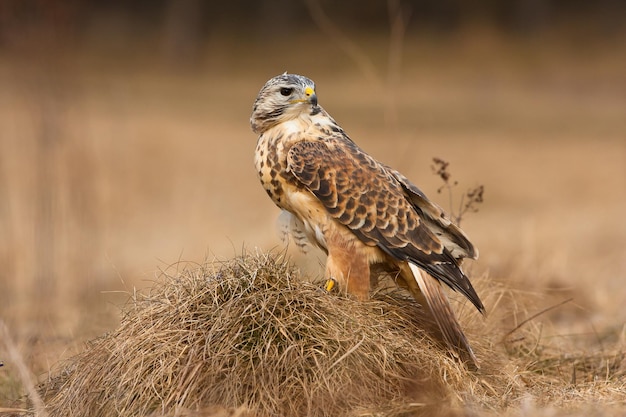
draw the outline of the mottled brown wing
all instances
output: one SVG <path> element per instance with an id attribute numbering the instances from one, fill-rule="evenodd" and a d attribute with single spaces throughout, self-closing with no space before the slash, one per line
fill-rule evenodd
<path id="1" fill-rule="evenodd" d="M 465 258 L 478 259 L 478 251 L 461 229 L 449 219 L 443 209 L 428 199 L 424 193 L 407 178 L 402 174 L 390 167 L 386 167 L 387 171 L 391 173 L 402 185 L 408 198 L 416 208 L 420 210 L 422 214 L 422 219 L 441 241 L 455 259 Z"/>
<path id="2" fill-rule="evenodd" d="M 427 271 L 431 275 L 467 297 L 481 312 L 485 309 L 470 282 L 460 269 L 457 261 L 438 236 L 429 227 L 422 210 L 410 200 L 405 187 L 394 174 L 363 151 L 347 137 L 339 134 L 321 137 L 314 141 L 298 142 L 290 148 L 287 159 L 289 172 L 321 201 L 331 215 L 352 230 L 358 238 L 368 245 L 377 246 L 396 259 L 410 261 Z"/>

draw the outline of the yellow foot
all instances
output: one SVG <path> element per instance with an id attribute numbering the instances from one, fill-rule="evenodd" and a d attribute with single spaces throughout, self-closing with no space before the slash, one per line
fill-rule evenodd
<path id="1" fill-rule="evenodd" d="M 334 288 L 336 284 L 336 280 L 332 278 L 331 278 L 327 280 L 324 286 L 324 288 L 327 292 L 331 292 L 333 288 Z"/>

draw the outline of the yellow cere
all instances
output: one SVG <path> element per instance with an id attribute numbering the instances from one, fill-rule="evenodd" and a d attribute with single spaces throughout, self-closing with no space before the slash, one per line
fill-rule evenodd
<path id="1" fill-rule="evenodd" d="M 308 86 L 309 87 L 306 87 L 304 91 L 306 96 L 309 97 L 315 93 L 314 89 Z"/>

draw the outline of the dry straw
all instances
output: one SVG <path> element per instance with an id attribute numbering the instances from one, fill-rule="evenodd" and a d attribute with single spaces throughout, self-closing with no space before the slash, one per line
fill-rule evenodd
<path id="1" fill-rule="evenodd" d="M 130 417 L 141 416 L 342 416 L 465 415 L 471 411 L 501 412 L 527 398 L 533 389 L 525 378 L 541 387 L 548 386 L 555 376 L 541 376 L 526 366 L 531 349 L 518 340 L 526 339 L 519 329 L 515 335 L 514 358 L 502 348 L 512 343 L 498 343 L 496 327 L 502 325 L 502 320 L 483 320 L 461 305 L 463 321 L 482 364 L 479 372 L 469 371 L 450 356 L 428 329 L 433 328 L 419 306 L 400 292 L 377 293 L 371 302 L 364 303 L 322 291 L 320 285 L 300 279 L 295 269 L 275 255 L 255 254 L 200 266 L 188 265 L 173 273 L 164 273 L 148 295 L 135 294 L 127 305 L 119 329 L 91 342 L 83 352 L 69 361 L 61 372 L 40 388 L 50 416 Z M 511 301 L 507 292 L 492 288 L 486 295 L 488 305 L 497 306 Z"/>

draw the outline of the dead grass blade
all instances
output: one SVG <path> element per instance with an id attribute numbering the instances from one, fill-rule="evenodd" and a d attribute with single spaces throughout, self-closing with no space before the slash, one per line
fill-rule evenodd
<path id="1" fill-rule="evenodd" d="M 48 415 L 46 411 L 41 397 L 35 387 L 30 372 L 11 337 L 9 330 L 3 320 L 0 320 L 0 332 L 1 338 L 9 355 L 10 359 L 18 371 L 23 385 L 26 390 L 33 405 L 35 416 L 40 417 L 47 417 Z M 0 412 L 4 412 L 1 408 Z"/>

